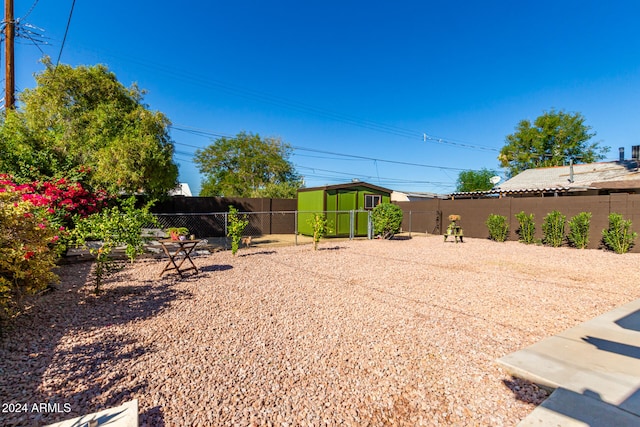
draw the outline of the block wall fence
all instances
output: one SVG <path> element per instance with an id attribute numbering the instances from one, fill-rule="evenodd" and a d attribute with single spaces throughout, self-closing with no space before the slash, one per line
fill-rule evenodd
<path id="1" fill-rule="evenodd" d="M 448 223 L 448 215 L 453 214 L 461 215 L 460 224 L 463 228 L 465 236 L 477 238 L 489 238 L 489 233 L 485 223 L 490 213 L 506 216 L 509 223 L 509 240 L 518 240 L 517 229 L 520 227 L 515 215 L 522 211 L 528 214 L 533 214 L 536 227 L 536 238 L 541 240 L 543 219 L 550 211 L 557 210 L 567 217 L 567 221 L 580 212 L 592 212 L 589 248 L 595 249 L 601 247 L 602 231 L 608 227 L 608 213 L 618 213 L 632 221 L 632 229 L 640 234 L 640 195 L 621 193 L 607 195 L 593 196 L 533 197 L 490 199 L 431 200 L 408 202 L 396 202 L 404 210 L 403 228 L 408 227 L 408 211 L 417 212 L 437 211 L 441 213 L 441 226 L 436 234 L 442 234 Z M 411 229 L 415 232 L 431 232 L 434 228 L 434 222 L 429 217 L 412 214 Z M 640 236 L 631 251 L 640 253 Z M 564 229 L 568 232 L 568 223 Z"/>
<path id="2" fill-rule="evenodd" d="M 542 223 L 545 216 L 553 210 L 558 210 L 569 219 L 582 211 L 592 213 L 589 248 L 600 248 L 602 230 L 608 227 L 608 213 L 618 213 L 631 220 L 633 230 L 640 234 L 640 194 L 615 193 L 610 195 L 592 196 L 530 197 L 506 197 L 499 199 L 469 199 L 447 200 L 435 199 L 407 202 L 394 202 L 404 211 L 403 230 L 408 231 L 442 235 L 448 224 L 448 216 L 453 213 L 461 216 L 460 224 L 463 228 L 465 236 L 476 238 L 489 238 L 488 229 L 485 223 L 490 213 L 507 216 L 509 224 L 509 240 L 518 240 L 517 230 L 519 225 L 515 215 L 522 211 L 528 214 L 533 214 L 536 227 L 536 238 L 542 239 Z M 240 212 L 257 212 L 294 211 L 298 208 L 296 199 L 193 197 L 175 197 L 157 205 L 153 209 L 154 213 L 170 214 L 227 212 L 229 205 L 234 205 Z M 277 223 L 264 228 L 264 233 L 292 233 L 294 229 L 294 215 L 285 215 Z M 630 252 L 640 253 L 640 237 Z"/>

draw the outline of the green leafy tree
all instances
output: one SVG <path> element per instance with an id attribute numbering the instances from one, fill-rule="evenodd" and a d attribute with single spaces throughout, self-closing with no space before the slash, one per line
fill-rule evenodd
<path id="1" fill-rule="evenodd" d="M 301 185 L 301 180 L 288 158 L 291 152 L 291 147 L 277 138 L 262 138 L 256 134 L 241 132 L 234 138 L 221 137 L 204 149 L 196 151 L 195 161 L 200 171 L 205 177 L 202 183 L 201 196 L 252 197 L 270 197 L 274 196 L 292 198 L 296 196 L 296 191 Z"/>
<path id="2" fill-rule="evenodd" d="M 386 239 L 391 239 L 394 235 L 400 231 L 403 217 L 403 211 L 399 206 L 389 203 L 379 203 L 372 211 L 372 217 L 374 232 L 375 235 L 379 235 Z"/>
<path id="3" fill-rule="evenodd" d="M 313 249 L 316 250 L 319 242 L 326 234 L 332 231 L 329 223 L 325 215 L 320 213 L 314 213 L 313 217 L 309 218 L 306 222 L 313 228 Z"/>
<path id="4" fill-rule="evenodd" d="M 132 196 L 115 206 L 104 209 L 100 212 L 77 221 L 76 227 L 72 232 L 72 239 L 76 246 L 86 246 L 86 242 L 94 240 L 100 242 L 99 247 L 90 247 L 90 252 L 96 257 L 95 280 L 95 294 L 99 293 L 105 277 L 109 272 L 113 271 L 113 261 L 112 252 L 116 247 L 121 245 L 125 246 L 125 253 L 132 264 L 136 257 L 144 252 L 144 243 L 148 239 L 142 236 L 142 229 L 146 226 L 158 226 L 157 220 L 150 211 L 153 201 L 140 208 L 135 208 L 136 198 Z"/>
<path id="5" fill-rule="evenodd" d="M 590 163 L 604 158 L 605 154 L 609 151 L 609 147 L 600 147 L 598 143 L 589 141 L 597 134 L 590 132 L 591 127 L 585 124 L 585 118 L 579 113 L 572 114 L 561 111 L 552 110 L 540 116 L 532 123 L 528 120 L 523 120 L 518 124 L 514 133 L 507 136 L 498 158 L 502 167 L 508 168 L 508 176 L 513 176 L 526 169 L 539 167 L 560 166 L 568 163 L 571 159 L 575 163 Z"/>
<path id="6" fill-rule="evenodd" d="M 477 171 L 469 170 L 460 172 L 457 180 L 456 187 L 456 192 L 469 192 L 490 190 L 493 188 L 494 184 L 490 182 L 490 178 L 497 175 L 496 171 L 485 168 Z"/>
<path id="7" fill-rule="evenodd" d="M 104 65 L 72 67 L 67 65 L 54 66 L 49 59 L 44 58 L 45 70 L 35 75 L 36 88 L 26 89 L 18 96 L 21 108 L 14 112 L 8 112 L 0 125 L 0 167 L 18 179 L 31 180 L 60 175 L 81 165 L 90 168 L 92 173 L 89 179 L 93 186 L 106 189 L 113 193 L 143 190 L 152 197 L 162 195 L 175 186 L 178 172 L 177 167 L 173 161 L 173 145 L 168 132 L 170 122 L 162 113 L 151 111 L 143 102 L 143 92 L 135 86 L 127 88 Z"/>
<path id="8" fill-rule="evenodd" d="M 238 210 L 233 206 L 229 206 L 228 220 L 227 231 L 227 236 L 231 238 L 232 255 L 236 255 L 245 229 L 249 222 L 245 215 L 241 216 L 238 214 Z"/>

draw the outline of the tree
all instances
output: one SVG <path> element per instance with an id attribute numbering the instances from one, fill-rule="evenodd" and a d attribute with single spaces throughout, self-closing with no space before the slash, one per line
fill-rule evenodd
<path id="1" fill-rule="evenodd" d="M 470 170 L 460 172 L 457 180 L 456 187 L 456 192 L 470 192 L 491 190 L 494 184 L 490 182 L 490 178 L 497 175 L 496 171 L 484 168 L 478 171 Z"/>
<path id="2" fill-rule="evenodd" d="M 603 159 L 605 154 L 609 151 L 609 147 L 600 147 L 597 142 L 592 143 L 588 142 L 596 133 L 590 133 L 591 127 L 586 125 L 584 117 L 579 113 L 573 114 L 552 110 L 538 117 L 533 124 L 528 120 L 522 120 L 516 128 L 516 132 L 506 137 L 505 144 L 501 150 L 498 159 L 502 167 L 508 168 L 508 175 L 513 176 L 526 169 L 539 167 L 560 166 L 567 163 L 571 160 L 575 163 L 589 163 Z"/>
<path id="3" fill-rule="evenodd" d="M 131 192 L 142 190 L 153 196 L 164 194 L 175 186 L 178 173 L 177 167 L 173 161 L 173 145 L 168 133 L 170 122 L 162 113 L 150 111 L 143 101 L 143 92 L 134 85 L 126 89 L 104 65 L 72 67 L 67 65 L 53 66 L 49 58 L 43 58 L 45 70 L 35 76 L 36 88 L 24 90 L 19 96 L 22 107 L 19 111 L 7 113 L 1 124 L 0 135 L 0 172 L 7 172 L 22 180 L 31 180 L 61 175 L 82 165 L 91 169 L 90 183 L 114 193 L 122 191 Z"/>
<path id="4" fill-rule="evenodd" d="M 288 160 L 291 150 L 290 146 L 284 143 L 278 138 L 262 138 L 256 134 L 241 132 L 234 138 L 221 137 L 203 150 L 197 150 L 194 161 L 205 178 L 202 183 L 201 196 L 252 197 L 295 197 L 296 191 L 301 185 L 301 181 L 293 166 Z"/>

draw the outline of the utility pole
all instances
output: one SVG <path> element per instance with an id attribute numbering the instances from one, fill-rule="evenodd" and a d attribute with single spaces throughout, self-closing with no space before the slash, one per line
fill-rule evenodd
<path id="1" fill-rule="evenodd" d="M 6 109 L 15 109 L 15 80 L 14 57 L 14 42 L 15 32 L 14 9 L 13 0 L 5 0 L 5 50 L 6 54 L 5 73 L 5 103 Z"/>

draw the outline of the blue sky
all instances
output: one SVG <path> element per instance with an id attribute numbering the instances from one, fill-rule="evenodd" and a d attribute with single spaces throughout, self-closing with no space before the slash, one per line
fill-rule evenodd
<path id="1" fill-rule="evenodd" d="M 453 191 L 459 170 L 489 168 L 501 173 L 496 157 L 505 140 L 521 119 L 532 119 L 551 109 L 582 113 L 596 135 L 594 140 L 612 148 L 607 158 L 616 159 L 618 147 L 640 144 L 640 33 L 637 29 L 640 1 L 480 1 L 303 1 L 114 1 L 106 2 L 76 1 L 60 62 L 73 65 L 106 64 L 127 87 L 134 82 L 147 91 L 145 101 L 151 109 L 163 112 L 172 122 L 181 179 L 198 192 L 201 178 L 191 159 L 196 147 L 206 147 L 216 135 L 232 136 L 242 131 L 280 138 L 295 147 L 291 159 L 308 186 L 347 182 L 354 178 L 397 190 L 447 193 Z M 16 47 L 16 78 L 18 90 L 34 86 L 33 74 L 42 70 L 39 58 L 46 54 L 57 60 L 73 0 L 40 0 L 15 1 L 15 17 L 40 28 L 49 44 L 37 46 L 23 38 Z"/>

